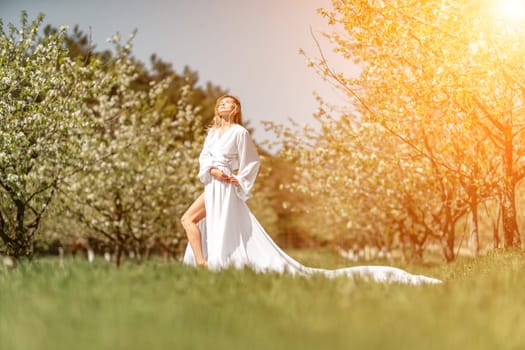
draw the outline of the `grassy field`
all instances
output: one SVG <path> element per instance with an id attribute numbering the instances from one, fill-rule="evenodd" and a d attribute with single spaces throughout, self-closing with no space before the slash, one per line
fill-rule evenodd
<path id="1" fill-rule="evenodd" d="M 100 260 L 91 264 L 79 259 L 68 259 L 62 266 L 55 258 L 37 259 L 29 263 L 23 263 L 13 270 L 0 269 L 0 350 L 63 349 L 305 349 L 525 349 L 525 341 L 521 335 L 525 325 L 525 254 L 518 252 L 494 253 L 476 260 L 463 259 L 449 265 L 404 267 L 411 272 L 422 273 L 445 280 L 443 285 L 422 287 L 376 284 L 343 278 L 332 280 L 321 277 L 301 278 L 271 274 L 259 275 L 247 270 L 230 270 L 217 273 L 184 267 L 177 263 L 166 264 L 158 261 L 150 261 L 142 264 L 126 263 L 119 269 Z M 294 255 L 310 266 L 322 265 L 340 266 L 342 261 L 335 261 L 327 254 L 298 253 Z"/>

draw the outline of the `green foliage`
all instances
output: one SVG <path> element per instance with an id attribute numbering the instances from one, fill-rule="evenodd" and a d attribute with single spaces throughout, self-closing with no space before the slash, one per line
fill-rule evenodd
<path id="1" fill-rule="evenodd" d="M 321 277 L 301 278 L 271 274 L 256 274 L 249 270 L 229 270 L 217 273 L 170 264 L 166 265 L 153 260 L 140 265 L 126 263 L 119 269 L 102 261 L 89 264 L 83 261 L 66 259 L 61 266 L 57 259 L 41 260 L 22 264 L 15 270 L 3 271 L 0 267 L 0 349 L 24 350 L 110 348 L 141 349 L 145 347 L 197 349 L 212 346 L 217 349 L 245 348 L 262 349 L 346 349 L 350 346 L 361 349 L 507 349 L 518 349 L 524 346 L 520 325 L 525 321 L 522 307 L 524 282 L 521 277 L 525 259 L 521 252 L 497 253 L 478 259 L 461 259 L 447 266 L 407 268 L 412 272 L 423 273 L 445 279 L 445 285 L 420 287 L 377 284 L 343 278 L 327 279 Z M 326 255 L 324 265 L 332 258 Z M 31 337 L 27 336 L 27 329 L 31 329 Z"/>
<path id="2" fill-rule="evenodd" d="M 253 191 L 254 195 L 248 204 L 256 217 L 262 223 L 264 228 L 281 247 L 288 248 L 294 248 L 316 244 L 313 239 L 314 234 L 311 229 L 314 225 L 312 215 L 306 220 L 301 216 L 300 207 L 301 199 L 310 197 L 298 192 L 292 193 L 282 187 L 283 183 L 294 181 L 297 168 L 295 163 L 281 157 L 269 155 L 261 151 L 261 168 Z M 292 207 L 289 203 L 293 203 Z"/>

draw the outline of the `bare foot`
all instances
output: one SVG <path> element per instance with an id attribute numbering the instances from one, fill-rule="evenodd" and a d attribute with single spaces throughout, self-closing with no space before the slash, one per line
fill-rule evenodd
<path id="1" fill-rule="evenodd" d="M 196 263 L 196 266 L 200 268 L 207 268 L 208 266 L 208 265 L 207 261 L 203 261 L 205 262 Z"/>

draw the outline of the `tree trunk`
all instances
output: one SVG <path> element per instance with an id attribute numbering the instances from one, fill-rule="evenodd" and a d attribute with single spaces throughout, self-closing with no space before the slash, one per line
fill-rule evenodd
<path id="1" fill-rule="evenodd" d="M 498 212 L 497 217 L 493 222 L 493 248 L 496 249 L 500 248 L 500 246 L 499 225 L 501 216 L 501 206 L 502 208 L 501 202 L 501 198 L 500 201 L 500 205 L 498 209 Z"/>
<path id="2" fill-rule="evenodd" d="M 120 243 L 121 242 L 118 242 L 116 248 L 116 252 L 115 257 L 116 255 L 116 259 L 115 263 L 117 268 L 120 267 L 121 263 L 122 253 L 122 247 Z"/>
<path id="3" fill-rule="evenodd" d="M 442 250 L 444 258 L 447 263 L 454 261 L 455 257 L 454 247 L 455 245 L 455 230 L 450 213 L 447 212 L 446 217 L 446 222 L 444 226 L 444 231 L 441 240 Z"/>
<path id="4" fill-rule="evenodd" d="M 502 216 L 503 228 L 504 248 L 517 247 L 521 247 L 521 241 L 516 218 L 516 213 L 514 197 L 514 189 L 509 188 L 505 191 L 503 200 L 502 205 Z"/>
<path id="5" fill-rule="evenodd" d="M 451 238 L 446 235 L 442 237 L 441 242 L 442 250 L 446 263 L 454 261 L 455 257 L 454 248 L 454 243 L 451 243 Z"/>
<path id="6" fill-rule="evenodd" d="M 470 193 L 470 207 L 471 213 L 470 217 L 471 221 L 471 228 L 469 238 L 469 245 L 471 253 L 474 257 L 479 257 L 479 234 L 478 211 L 478 203 L 477 190 L 476 186 L 472 186 Z"/>
<path id="7" fill-rule="evenodd" d="M 6 222 L 4 220 L 3 215 L 0 211 L 0 237 L 4 243 L 7 249 L 6 253 L 9 254 L 10 247 L 12 246 L 12 238 L 8 235 Z"/>
<path id="8" fill-rule="evenodd" d="M 502 199 L 502 218 L 504 242 L 504 248 L 517 247 L 521 247 L 521 241 L 516 216 L 515 193 L 515 184 L 513 170 L 513 147 L 511 131 L 507 130 L 505 137 L 504 170 L 504 175 Z"/>
<path id="9" fill-rule="evenodd" d="M 16 206 L 14 221 L 11 225 L 4 217 L 0 212 L 0 237 L 4 243 L 6 249 L 4 253 L 15 258 L 24 257 L 32 257 L 34 248 L 33 245 L 33 239 L 32 232 L 24 222 L 26 210 L 26 206 L 24 202 L 18 199 L 17 198 L 14 202 Z"/>

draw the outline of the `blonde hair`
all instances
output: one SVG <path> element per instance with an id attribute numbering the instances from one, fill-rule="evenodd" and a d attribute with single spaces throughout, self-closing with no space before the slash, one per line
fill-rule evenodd
<path id="1" fill-rule="evenodd" d="M 232 99 L 234 101 L 235 107 L 229 116 L 233 123 L 237 124 L 242 125 L 242 117 L 241 104 L 239 100 L 239 99 L 234 96 L 230 95 L 223 95 L 218 98 L 216 102 L 215 109 L 215 114 L 211 128 L 215 128 L 220 126 L 220 119 L 218 111 L 218 108 L 220 103 L 223 99 L 228 98 Z"/>

